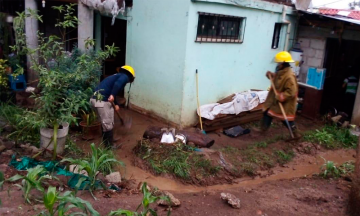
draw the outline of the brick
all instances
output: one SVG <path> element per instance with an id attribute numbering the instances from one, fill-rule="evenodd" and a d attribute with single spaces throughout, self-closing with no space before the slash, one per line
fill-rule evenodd
<path id="1" fill-rule="evenodd" d="M 303 55 L 309 58 L 315 57 L 316 50 L 311 48 L 307 48 L 302 50 L 304 51 Z"/>
<path id="2" fill-rule="evenodd" d="M 309 65 L 310 67 L 314 67 L 318 68 L 323 66 L 321 66 L 322 64 L 322 59 L 316 58 L 308 58 L 307 61 L 307 65 Z"/>
<path id="3" fill-rule="evenodd" d="M 324 51 L 322 50 L 316 50 L 315 54 L 315 58 L 321 58 L 321 60 L 324 56 Z"/>
<path id="4" fill-rule="evenodd" d="M 299 42 L 302 49 L 305 48 L 309 48 L 310 46 L 310 39 L 304 38 L 299 38 L 298 41 Z"/>
<path id="5" fill-rule="evenodd" d="M 320 50 L 324 50 L 325 48 L 325 40 L 315 39 L 311 39 L 310 43 L 310 47 L 314 49 Z"/>

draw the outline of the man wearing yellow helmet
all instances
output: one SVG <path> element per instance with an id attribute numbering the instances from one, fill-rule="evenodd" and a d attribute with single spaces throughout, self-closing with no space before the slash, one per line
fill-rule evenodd
<path id="1" fill-rule="evenodd" d="M 114 111 L 112 103 L 115 103 L 115 108 L 117 112 L 119 109 L 119 104 L 116 99 L 116 95 L 122 90 L 123 90 L 126 84 L 129 83 L 131 84 L 135 78 L 135 70 L 130 66 L 126 65 L 117 69 L 117 73 L 106 78 L 96 87 L 94 91 L 94 96 L 90 100 L 91 105 L 96 111 L 101 121 L 102 126 L 103 138 L 103 143 L 107 148 L 111 148 L 113 144 L 113 137 L 114 115 Z M 96 100 L 100 97 L 97 96 L 100 95 L 101 100 Z"/>
<path id="2" fill-rule="evenodd" d="M 301 136 L 298 130 L 295 125 L 295 118 L 297 103 L 298 85 L 297 80 L 293 71 L 289 63 L 294 62 L 289 52 L 284 51 L 278 53 L 275 57 L 275 62 L 278 63 L 277 68 L 275 73 L 268 71 L 266 74 L 266 76 L 274 81 L 274 85 L 276 89 L 271 88 L 264 104 L 264 114 L 261 123 L 261 130 L 265 131 L 269 128 L 274 117 L 283 121 L 284 125 L 286 126 L 285 120 L 283 116 L 278 102 L 282 103 L 288 120 L 294 135 L 297 138 Z"/>

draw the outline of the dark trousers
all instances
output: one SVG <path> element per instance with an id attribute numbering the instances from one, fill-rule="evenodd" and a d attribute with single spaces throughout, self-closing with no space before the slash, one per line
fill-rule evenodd
<path id="1" fill-rule="evenodd" d="M 267 130 L 270 126 L 272 122 L 273 118 L 268 114 L 268 110 L 264 112 L 263 117 L 261 121 L 261 129 L 263 130 Z M 295 122 L 293 121 L 289 121 L 290 127 L 291 127 L 293 131 L 294 130 L 296 129 Z M 285 121 L 282 121 L 282 122 L 285 126 L 286 128 L 287 126 L 287 125 Z"/>
<path id="2" fill-rule="evenodd" d="M 356 96 L 356 94 L 347 93 L 344 95 L 343 106 L 343 112 L 345 112 L 348 116 L 350 120 L 351 118 L 353 109 Z"/>

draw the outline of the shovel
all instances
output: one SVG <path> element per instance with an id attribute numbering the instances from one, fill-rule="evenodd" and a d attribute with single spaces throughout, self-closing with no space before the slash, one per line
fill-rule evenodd
<path id="1" fill-rule="evenodd" d="M 281 102 L 278 102 L 280 108 L 284 118 L 286 124 L 290 133 L 291 138 L 294 139 L 294 135 L 293 133 L 287 117 L 282 104 Z M 278 94 L 275 87 L 273 80 L 274 79 L 270 76 L 267 77 L 270 79 L 271 85 L 273 89 L 276 96 L 278 95 Z"/>
<path id="2" fill-rule="evenodd" d="M 123 116 L 120 112 L 115 109 L 115 105 L 112 101 L 111 103 L 112 105 L 115 111 L 115 112 L 119 118 L 122 124 L 126 129 L 130 129 L 132 125 L 132 118 L 127 115 L 125 115 Z"/>

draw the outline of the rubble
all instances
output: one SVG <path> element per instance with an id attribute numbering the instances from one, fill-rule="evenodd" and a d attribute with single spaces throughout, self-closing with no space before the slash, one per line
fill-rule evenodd
<path id="1" fill-rule="evenodd" d="M 120 183 L 121 181 L 121 176 L 120 172 L 112 172 L 114 173 L 110 173 L 110 174 L 105 176 L 105 178 L 108 182 L 113 183 Z"/>
<path id="2" fill-rule="evenodd" d="M 165 191 L 161 194 L 164 196 L 168 196 L 170 200 L 170 204 L 168 201 L 159 199 L 157 203 L 159 205 L 167 206 L 176 207 L 181 205 L 181 204 L 180 200 L 174 197 L 170 192 Z"/>
<path id="3" fill-rule="evenodd" d="M 227 201 L 228 204 L 234 208 L 239 209 L 240 207 L 240 199 L 239 199 L 233 195 L 229 193 L 221 193 L 221 199 Z"/>

